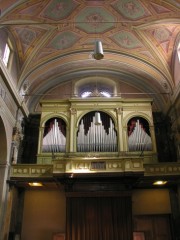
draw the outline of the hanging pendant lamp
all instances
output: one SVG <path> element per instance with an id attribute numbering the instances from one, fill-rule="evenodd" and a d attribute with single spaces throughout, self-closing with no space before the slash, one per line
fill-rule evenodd
<path id="1" fill-rule="evenodd" d="M 102 123 L 101 119 L 100 114 L 101 113 L 97 112 L 95 114 L 95 125 L 101 125 Z"/>
<path id="2" fill-rule="evenodd" d="M 101 41 L 97 40 L 95 43 L 95 47 L 93 57 L 95 58 L 93 59 L 100 60 L 104 58 L 102 43 Z"/>

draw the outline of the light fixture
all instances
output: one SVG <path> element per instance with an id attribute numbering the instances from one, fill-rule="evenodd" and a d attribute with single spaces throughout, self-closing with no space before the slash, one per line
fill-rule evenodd
<path id="1" fill-rule="evenodd" d="M 94 59 L 99 60 L 103 59 L 104 57 L 103 51 L 102 42 L 98 40 L 96 40 L 95 45 L 95 47 L 93 55 Z"/>
<path id="2" fill-rule="evenodd" d="M 28 183 L 30 185 L 28 186 L 37 187 L 42 187 L 44 185 L 42 183 L 38 182 L 32 182 Z"/>
<path id="3" fill-rule="evenodd" d="M 155 185 L 164 185 L 168 182 L 166 181 L 159 180 L 157 181 L 156 181 L 152 184 Z"/>
<path id="4" fill-rule="evenodd" d="M 101 113 L 97 112 L 95 114 L 95 125 L 101 125 L 102 123 L 101 119 L 100 114 Z"/>

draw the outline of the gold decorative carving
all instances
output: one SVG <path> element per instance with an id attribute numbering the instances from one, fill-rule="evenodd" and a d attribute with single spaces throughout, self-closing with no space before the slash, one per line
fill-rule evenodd
<path id="1" fill-rule="evenodd" d="M 156 166 L 154 165 L 149 164 L 144 166 L 145 170 L 145 175 L 151 176 L 156 175 L 164 175 L 162 176 L 171 175 L 179 175 L 180 173 L 180 163 L 175 163 L 169 164 L 170 163 L 166 164 L 156 164 Z"/>
<path id="2" fill-rule="evenodd" d="M 123 107 L 119 107 L 121 108 L 115 108 L 115 111 L 118 113 L 116 114 L 121 114 L 122 116 L 123 112 Z"/>
<path id="3" fill-rule="evenodd" d="M 46 177 L 51 177 L 52 175 L 53 169 L 52 165 L 43 165 L 41 166 L 36 164 L 28 166 L 24 166 L 23 164 L 19 164 L 17 165 L 13 165 L 12 167 L 11 176 L 16 177 L 42 177 L 42 175 Z"/>
<path id="4" fill-rule="evenodd" d="M 75 108 L 71 108 L 69 109 L 71 114 L 73 115 L 77 114 L 77 110 Z"/>

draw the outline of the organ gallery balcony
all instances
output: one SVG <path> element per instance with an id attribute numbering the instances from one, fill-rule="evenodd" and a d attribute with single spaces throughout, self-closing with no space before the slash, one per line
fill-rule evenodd
<path id="1" fill-rule="evenodd" d="M 117 181 L 130 182 L 133 186 L 140 187 L 152 187 L 153 183 L 157 180 L 161 180 L 166 181 L 168 185 L 177 184 L 180 174 L 180 163 L 167 163 L 147 164 L 143 164 L 143 159 L 136 160 L 132 159 L 120 160 L 122 161 L 108 160 L 100 161 L 95 159 L 84 162 L 77 159 L 75 160 L 63 160 L 65 161 L 54 160 L 52 164 L 18 164 L 12 165 L 9 184 L 13 184 L 24 187 L 28 187 L 27 186 L 29 182 L 36 182 L 51 183 L 64 182 L 64 180 L 69 179 L 76 180 L 80 179 L 93 178 L 104 179 L 109 178 L 116 179 Z"/>

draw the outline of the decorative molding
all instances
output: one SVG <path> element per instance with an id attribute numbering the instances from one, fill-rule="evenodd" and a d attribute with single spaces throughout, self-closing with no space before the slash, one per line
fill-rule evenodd
<path id="1" fill-rule="evenodd" d="M 52 177 L 53 170 L 53 166 L 51 165 L 46 165 L 30 164 L 31 165 L 25 164 L 14 164 L 16 165 L 12 165 L 11 172 L 11 177 L 37 177 L 41 178 L 48 177 Z"/>
<path id="2" fill-rule="evenodd" d="M 75 108 L 71 108 L 69 109 L 71 114 L 73 115 L 77 114 L 77 110 Z"/>
<path id="3" fill-rule="evenodd" d="M 145 171 L 145 176 L 159 176 L 180 175 L 180 163 L 161 163 L 157 164 L 146 164 L 144 165 Z"/>
<path id="4" fill-rule="evenodd" d="M 53 165 L 49 164 L 50 165 L 37 165 L 39 164 L 29 165 L 17 164 L 12 166 L 11 173 L 11 177 L 52 177 L 54 173 L 55 174 L 70 173 L 96 173 L 100 172 L 107 173 L 111 173 L 140 172 L 144 172 L 143 163 L 143 159 L 132 159 L 128 158 L 130 159 L 116 160 L 99 160 L 95 159 L 87 160 L 68 160 L 64 161 L 60 160 L 55 160 L 53 161 Z"/>
<path id="5" fill-rule="evenodd" d="M 173 176 L 180 175 L 180 163 L 169 163 L 147 164 L 143 164 L 143 159 L 130 159 L 117 160 L 106 160 L 102 161 L 96 160 L 68 160 L 64 161 L 60 160 L 56 160 L 51 164 L 47 165 L 31 164 L 30 165 L 24 164 L 16 164 L 12 165 L 10 178 L 25 178 L 23 177 L 31 178 L 53 178 L 53 175 L 63 174 L 66 173 L 70 174 L 76 173 L 80 174 L 89 173 L 93 174 L 98 173 L 126 173 L 128 172 L 132 174 L 140 172 L 143 173 L 145 177 L 154 176 Z"/>
<path id="6" fill-rule="evenodd" d="M 120 108 L 115 108 L 115 110 L 117 113 L 118 114 L 122 115 L 123 113 L 123 107 L 118 107 Z"/>

